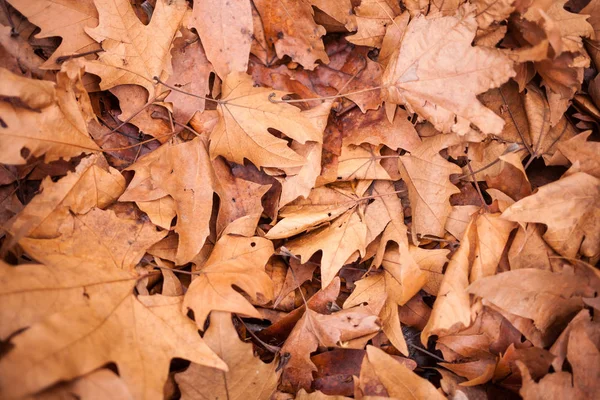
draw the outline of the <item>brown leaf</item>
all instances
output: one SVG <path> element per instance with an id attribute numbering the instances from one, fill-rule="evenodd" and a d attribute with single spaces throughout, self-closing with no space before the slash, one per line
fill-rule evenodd
<path id="1" fill-rule="evenodd" d="M 184 298 L 183 304 L 184 310 L 190 309 L 194 311 L 195 320 L 201 330 L 204 326 L 204 322 L 210 312 L 214 310 L 238 313 L 251 317 L 260 318 L 260 314 L 255 309 L 240 293 L 233 289 L 233 284 L 249 295 L 255 302 L 260 294 L 265 303 L 273 297 L 273 289 L 271 280 L 264 271 L 264 267 L 273 252 L 273 245 L 269 240 L 257 237 L 247 238 L 227 235 L 220 238 L 198 276 L 192 282 Z"/>
<path id="2" fill-rule="evenodd" d="M 219 116 L 219 121 L 211 134 L 210 152 L 212 159 L 220 155 L 231 161 L 242 165 L 245 157 L 258 167 L 297 167 L 305 164 L 305 159 L 288 147 L 287 142 L 268 133 L 269 128 L 277 129 L 301 143 L 308 141 L 322 142 L 322 130 L 317 129 L 313 123 L 298 109 L 288 104 L 277 104 L 270 101 L 270 93 L 276 93 L 275 99 L 280 100 L 286 93 L 274 91 L 267 88 L 255 88 L 252 81 L 248 75 L 236 73 L 231 73 L 223 82 L 223 98 L 218 106 Z M 260 117 L 256 118 L 257 112 Z"/>
<path id="3" fill-rule="evenodd" d="M 180 312 L 182 297 L 135 296 L 132 290 L 139 276 L 114 268 L 109 269 L 88 264 L 69 266 L 59 264 L 49 267 L 42 265 L 27 265 L 16 267 L 2 266 L 2 274 L 7 283 L 2 285 L 2 309 L 8 308 L 12 314 L 26 305 L 36 313 L 21 316 L 14 328 L 32 326 L 12 340 L 15 347 L 0 362 L 2 396 L 17 397 L 36 392 L 62 380 L 68 380 L 87 373 L 110 362 L 115 362 L 124 381 L 135 398 L 162 398 L 162 389 L 168 374 L 169 362 L 176 357 L 186 358 L 197 363 L 222 369 L 228 368 L 200 338 L 194 324 Z M 154 349 L 152 358 L 145 357 L 147 348 Z M 49 295 L 57 300 L 49 303 Z"/>
<path id="4" fill-rule="evenodd" d="M 104 368 L 95 371 L 74 380 L 68 383 L 62 383 L 28 398 L 32 400 L 41 400 L 66 399 L 73 396 L 81 398 L 93 398 L 97 396 L 102 396 L 109 397 L 116 400 L 128 400 L 132 399 L 128 389 L 124 382 L 115 373 L 108 369 Z"/>
<path id="5" fill-rule="evenodd" d="M 379 0 L 363 0 L 355 10 L 358 29 L 356 34 L 346 37 L 349 42 L 362 46 L 381 47 L 386 31 L 386 26 L 393 23 L 396 16 L 400 13 L 400 9 L 397 3 L 391 0 L 377 1 Z"/>
<path id="6" fill-rule="evenodd" d="M 81 82 L 81 72 L 77 66 L 65 68 L 57 76 L 57 83 L 28 79 L 13 74 L 6 69 L 0 68 L 0 79 L 4 82 L 0 94 L 18 101 L 15 105 L 4 101 L 0 103 L 0 114 L 2 118 L 0 129 L 1 162 L 7 164 L 25 164 L 30 157 L 44 156 L 44 161 L 49 162 L 63 158 L 68 159 L 86 153 L 98 151 L 98 147 L 88 134 L 87 123 L 94 118 L 88 96 Z"/>
<path id="7" fill-rule="evenodd" d="M 388 102 L 405 105 L 410 111 L 418 113 L 420 117 L 429 120 L 439 131 L 467 133 L 471 122 L 486 133 L 501 133 L 503 125 L 502 119 L 485 107 L 477 100 L 476 95 L 494 87 L 498 87 L 514 75 L 512 64 L 508 58 L 495 49 L 470 46 L 475 34 L 477 25 L 471 7 L 464 6 L 457 16 L 442 17 L 438 16 L 423 17 L 418 15 L 409 24 L 400 46 L 391 58 L 383 77 L 384 99 Z"/>
<path id="8" fill-rule="evenodd" d="M 305 0 L 298 1 L 292 0 L 255 0 L 254 3 L 261 17 L 266 37 L 269 42 L 274 44 L 278 57 L 282 58 L 287 55 L 307 69 L 315 69 L 317 59 L 328 64 L 329 60 L 321 38 L 326 32 L 324 28 L 313 21 L 313 11 L 309 2 Z"/>
<path id="9" fill-rule="evenodd" d="M 431 383 L 417 375 L 401 364 L 397 362 L 383 351 L 372 346 L 367 346 L 367 356 L 369 361 L 373 366 L 377 375 L 387 390 L 390 396 L 405 399 L 445 399 L 445 397 L 439 393 Z"/>
<path id="10" fill-rule="evenodd" d="M 507 209 L 501 216 L 506 219 L 519 222 L 536 222 L 545 224 L 549 227 L 544 236 L 545 241 L 558 253 L 567 257 L 574 257 L 580 249 L 583 254 L 591 257 L 600 253 L 600 231 L 597 221 L 600 216 L 600 180 L 582 172 L 579 172 L 542 187 L 534 195 L 524 198 Z"/>
<path id="11" fill-rule="evenodd" d="M 250 399 L 261 399 L 268 398 L 275 391 L 279 373 L 275 372 L 276 363 L 265 364 L 259 358 L 254 356 L 251 343 L 244 343 L 239 338 L 229 313 L 216 311 L 211 313 L 210 325 L 203 338 L 204 342 L 226 363 L 230 370 L 226 372 L 203 365 L 192 363 L 185 372 L 175 374 L 175 379 L 182 393 L 182 399 L 228 398 L 233 399 L 245 398 Z"/>
<path id="12" fill-rule="evenodd" d="M 225 4 L 218 0 L 195 0 L 190 24 L 198 32 L 207 56 L 219 76 L 223 79 L 231 72 L 246 72 L 252 37 L 253 27 L 251 6 L 248 0 L 231 0 Z"/>
<path id="13" fill-rule="evenodd" d="M 170 48 L 179 28 L 182 19 L 187 8 L 185 1 L 179 0 L 172 1 L 158 0 L 149 24 L 145 25 L 139 20 L 129 2 L 124 0 L 94 0 L 99 16 L 99 23 L 97 27 L 91 28 L 85 28 L 86 33 L 102 46 L 103 51 L 96 60 L 86 62 L 86 70 L 101 77 L 100 87 L 104 90 L 123 84 L 135 84 L 145 87 L 151 97 L 155 95 L 154 77 L 165 79 L 171 74 L 171 59 Z M 119 13 L 115 13 L 115 8 L 119 9 Z"/>

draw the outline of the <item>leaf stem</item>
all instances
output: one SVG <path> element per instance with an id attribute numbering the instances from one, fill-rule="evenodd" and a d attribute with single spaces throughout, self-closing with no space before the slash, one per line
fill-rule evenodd
<path id="1" fill-rule="evenodd" d="M 312 98 L 281 100 L 273 100 L 277 93 L 270 93 L 268 98 L 271 103 L 298 103 L 310 101 L 315 100 L 326 100 L 335 99 L 352 95 L 364 93 L 382 89 L 385 86 L 376 86 L 378 87 L 369 88 L 347 93 L 330 96 Z"/>

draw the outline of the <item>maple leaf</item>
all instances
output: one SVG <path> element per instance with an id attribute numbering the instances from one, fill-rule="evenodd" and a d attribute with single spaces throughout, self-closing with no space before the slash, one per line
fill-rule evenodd
<path id="1" fill-rule="evenodd" d="M 85 28 L 86 33 L 102 46 L 103 51 L 96 60 L 86 61 L 86 70 L 101 77 L 100 87 L 104 90 L 123 84 L 135 84 L 145 87 L 150 96 L 154 96 L 155 88 L 154 77 L 165 78 L 171 73 L 171 57 L 170 50 L 187 7 L 184 0 L 157 0 L 151 22 L 146 26 L 137 17 L 129 2 L 125 0 L 94 0 L 99 14 L 99 25 L 94 28 Z"/>
<path id="2" fill-rule="evenodd" d="M 258 400 L 267 398 L 275 391 L 279 374 L 275 372 L 276 363 L 265 364 L 259 358 L 254 356 L 252 349 L 252 344 L 242 342 L 239 338 L 231 319 L 231 314 L 217 311 L 213 311 L 210 317 L 210 325 L 203 337 L 204 342 L 228 365 L 230 371 L 223 371 L 194 363 L 185 371 L 175 375 L 175 379 L 182 393 L 182 399 L 223 398 L 239 399 L 243 397 Z"/>
<path id="3" fill-rule="evenodd" d="M 214 71 L 213 67 L 206 57 L 205 51 L 202 45 L 198 40 L 198 36 L 188 29 L 181 28 L 180 31 L 182 36 L 175 39 L 173 43 L 173 47 L 171 51 L 173 72 L 166 83 L 172 87 L 180 88 L 184 93 L 173 90 L 168 95 L 165 100 L 173 103 L 174 107 L 173 113 L 176 120 L 183 122 L 188 122 L 192 117 L 196 111 L 204 111 L 205 107 L 205 101 L 204 97 L 209 93 L 209 80 L 211 75 Z M 189 96 L 188 93 L 198 96 L 198 97 Z"/>
<path id="4" fill-rule="evenodd" d="M 248 57 L 252 40 L 253 25 L 252 16 L 252 6 L 248 0 L 231 0 L 224 4 L 218 0 L 194 0 L 193 15 L 190 25 L 195 28 L 200 36 L 206 54 L 218 75 L 224 79 L 230 72 L 245 72 L 248 66 Z"/>
<path id="5" fill-rule="evenodd" d="M 196 322 L 200 328 L 204 327 L 204 322 L 211 310 L 217 310 L 237 313 L 256 318 L 260 318 L 260 314 L 256 310 L 242 295 L 233 289 L 233 284 L 249 295 L 256 302 L 259 294 L 267 301 L 273 298 L 273 289 L 271 280 L 264 270 L 265 265 L 273 252 L 273 244 L 267 239 L 256 237 L 247 238 L 230 235 L 225 235 L 219 239 L 205 264 L 200 270 L 200 274 L 192 281 L 183 301 L 184 310 L 193 309 Z"/>
<path id="6" fill-rule="evenodd" d="M 514 75 L 511 61 L 496 49 L 471 46 L 477 26 L 473 13 L 466 4 L 456 16 L 441 17 L 437 16 L 427 17 L 417 16 L 409 24 L 399 47 L 391 58 L 383 76 L 384 101 L 405 105 L 411 111 L 430 122 L 440 131 L 466 133 L 471 123 L 486 133 L 501 133 L 503 125 L 502 119 L 485 107 L 477 100 L 476 95 L 494 87 L 498 87 Z"/>
<path id="7" fill-rule="evenodd" d="M 42 263 L 49 265 L 66 265 L 75 266 L 83 263 L 106 267 L 118 268 L 131 271 L 143 256 L 149 247 L 166 236 L 167 231 L 157 231 L 153 224 L 132 219 L 119 218 L 112 210 L 103 210 L 95 208 L 84 215 L 72 215 L 64 219 L 57 229 L 58 236 L 47 238 L 24 238 L 18 242 L 30 256 Z"/>
<path id="8" fill-rule="evenodd" d="M 104 208 L 114 202 L 123 191 L 125 187 L 125 178 L 115 169 L 110 167 L 102 155 L 91 155 L 81 160 L 74 172 L 70 172 L 56 183 L 49 176 L 41 182 L 41 193 L 37 196 L 8 224 L 7 229 L 17 240 L 25 237 L 36 238 L 57 236 L 57 231 L 63 220 L 69 217 L 70 212 L 77 214 L 85 214 L 95 207 Z"/>
<path id="9" fill-rule="evenodd" d="M 392 23 L 394 19 L 400 12 L 400 8 L 396 2 L 388 0 L 366 0 L 361 2 L 359 6 L 355 9 L 356 15 L 356 21 L 358 29 L 356 34 L 347 37 L 347 40 L 352 43 L 363 46 L 381 47 L 386 30 L 386 26 Z"/>
<path id="10" fill-rule="evenodd" d="M 397 398 L 418 400 L 423 399 L 445 399 L 430 382 L 420 377 L 387 354 L 382 350 L 372 346 L 367 346 L 367 353 L 368 361 L 373 365 L 376 375 L 388 391 L 389 395 Z"/>
<path id="11" fill-rule="evenodd" d="M 167 378 L 170 359 L 177 357 L 185 358 L 197 363 L 222 369 L 228 368 L 199 337 L 194 323 L 181 313 L 182 297 L 150 296 L 136 296 L 132 293 L 139 276 L 114 268 L 107 269 L 90 264 L 83 264 L 72 267 L 59 264 L 50 267 L 42 265 L 25 265 L 13 267 L 2 264 L 2 282 L 0 294 L 3 314 L 10 313 L 2 321 L 11 321 L 9 330 L 30 326 L 26 331 L 12 339 L 14 347 L 0 362 L 0 385 L 3 396 L 16 397 L 36 392 L 62 380 L 68 380 L 87 373 L 110 362 L 118 364 L 120 374 L 135 398 L 162 398 L 163 386 Z M 22 315 L 14 311 L 27 309 L 34 311 Z M 152 356 L 146 353 L 149 347 L 153 349 Z"/>
<path id="12" fill-rule="evenodd" d="M 30 157 L 44 156 L 46 163 L 62 158 L 69 159 L 84 153 L 99 151 L 98 147 L 88 134 L 87 122 L 95 118 L 88 97 L 81 82 L 81 70 L 70 65 L 57 74 L 57 83 L 24 78 L 13 74 L 4 68 L 0 68 L 0 79 L 4 82 L 0 94 L 18 101 L 13 103 L 4 101 L 0 103 L 0 117 L 3 122 L 0 126 L 0 147 L 1 151 L 0 162 L 7 164 L 25 164 Z"/>
<path id="13" fill-rule="evenodd" d="M 313 19 L 313 12 L 309 0 L 255 0 L 254 3 L 262 19 L 266 39 L 275 46 L 277 56 L 281 58 L 287 55 L 307 69 L 311 70 L 316 67 L 316 61 L 320 59 L 327 64 L 329 60 L 321 38 L 326 32 L 322 26 L 316 24 Z"/>
<path id="14" fill-rule="evenodd" d="M 592 257 L 597 256 L 600 252 L 600 233 L 598 221 L 600 214 L 600 180 L 583 172 L 578 172 L 539 188 L 538 192 L 519 201 L 503 212 L 502 217 L 509 220 L 519 222 L 536 222 L 546 224 L 548 229 L 544 235 L 544 240 L 558 253 L 567 257 L 574 257 L 580 249 L 582 254 Z"/>
<path id="15" fill-rule="evenodd" d="M 305 159 L 289 148 L 286 141 L 278 138 L 267 132 L 269 128 L 277 129 L 291 138 L 303 143 L 309 141 L 322 142 L 322 133 L 299 109 L 287 104 L 277 104 L 270 101 L 270 93 L 275 93 L 275 97 L 279 99 L 286 94 L 266 88 L 256 88 L 248 75 L 240 73 L 232 73 L 224 80 L 222 98 L 218 105 L 219 120 L 211 134 L 210 153 L 212 159 L 220 155 L 231 161 L 243 164 L 245 157 L 258 167 L 297 167 L 305 164 Z"/>
<path id="16" fill-rule="evenodd" d="M 411 232 L 414 242 L 418 242 L 416 238 L 417 234 L 424 235 L 428 234 L 443 237 L 445 223 L 451 211 L 449 199 L 452 194 L 458 193 L 459 189 L 450 182 L 449 177 L 452 174 L 460 173 L 460 168 L 444 159 L 438 154 L 441 149 L 449 145 L 448 138 L 437 136 L 423 140 L 422 144 L 410 153 L 399 158 L 399 169 L 403 180 L 407 183 L 412 211 L 412 227 Z"/>
<path id="17" fill-rule="evenodd" d="M 118 200 L 123 201 L 139 201 L 143 202 L 158 201 L 166 196 L 170 196 L 174 202 L 178 219 L 174 229 L 179 235 L 179 242 L 176 259 L 176 263 L 180 265 L 187 263 L 200 251 L 209 232 L 209 222 L 212 210 L 214 175 L 205 144 L 200 137 L 194 140 L 178 144 L 166 144 L 144 157 L 127 169 L 137 172 L 125 192 Z M 185 164 L 180 163 L 182 159 L 186 160 Z"/>
<path id="18" fill-rule="evenodd" d="M 48 69 L 60 69 L 57 58 L 74 54 L 79 54 L 98 49 L 98 45 L 91 37 L 86 34 L 85 29 L 97 26 L 98 22 L 98 13 L 92 0 L 66 0 L 59 2 L 47 0 L 29 0 L 25 1 L 15 0 L 9 0 L 9 3 L 34 24 L 40 27 L 41 31 L 35 36 L 42 38 L 60 36 L 62 41 L 51 57 L 42 64 L 41 68 Z"/>
<path id="19" fill-rule="evenodd" d="M 128 400 L 132 399 L 131 395 L 126 385 L 119 377 L 119 376 L 110 370 L 106 369 L 100 369 L 78 378 L 68 383 L 61 383 L 50 388 L 33 396 L 35 399 L 46 400 L 76 396 L 80 398 L 90 398 L 98 395 L 112 398 L 118 400 Z"/>
<path id="20" fill-rule="evenodd" d="M 310 354 L 320 345 L 331 347 L 339 346 L 344 342 L 377 332 L 380 328 L 377 322 L 377 317 L 373 315 L 365 307 L 356 307 L 328 315 L 320 314 L 308 308 L 302 317 L 296 324 L 281 350 L 281 354 L 288 355 L 289 359 L 283 370 L 282 379 L 290 384 L 295 388 L 308 388 L 312 379 L 311 372 L 317 369 L 310 359 Z"/>

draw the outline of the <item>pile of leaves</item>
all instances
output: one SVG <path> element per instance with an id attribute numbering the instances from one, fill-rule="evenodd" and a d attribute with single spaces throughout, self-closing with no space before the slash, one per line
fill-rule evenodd
<path id="1" fill-rule="evenodd" d="M 600 395 L 600 275 L 596 266 L 600 258 L 600 1 L 528 0 L 245 0 L 5 0 L 0 19 L 0 219 L 2 224 L 0 274 L 0 398 L 221 399 L 325 399 L 394 397 L 399 399 L 596 398 Z"/>

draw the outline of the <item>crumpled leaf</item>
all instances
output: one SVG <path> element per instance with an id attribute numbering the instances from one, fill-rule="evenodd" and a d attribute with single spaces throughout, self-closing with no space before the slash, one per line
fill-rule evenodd
<path id="1" fill-rule="evenodd" d="M 321 38 L 326 32 L 322 26 L 316 24 L 313 19 L 313 11 L 309 2 L 305 0 L 255 0 L 254 3 L 261 17 L 267 41 L 274 44 L 278 57 L 282 58 L 287 55 L 307 69 L 311 70 L 315 68 L 317 59 L 327 64 L 329 60 Z"/>
<path id="2" fill-rule="evenodd" d="M 485 107 L 477 100 L 476 95 L 499 86 L 515 75 L 511 61 L 496 49 L 470 46 L 477 28 L 477 24 L 471 8 L 464 5 L 457 16 L 440 17 L 436 16 L 425 17 L 417 16 L 409 24 L 399 47 L 391 58 L 383 77 L 384 101 L 404 105 L 411 111 L 430 122 L 441 132 L 467 133 L 471 122 L 485 133 L 497 134 L 501 132 L 504 124 L 502 119 Z"/>

